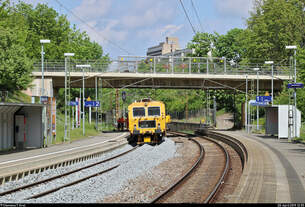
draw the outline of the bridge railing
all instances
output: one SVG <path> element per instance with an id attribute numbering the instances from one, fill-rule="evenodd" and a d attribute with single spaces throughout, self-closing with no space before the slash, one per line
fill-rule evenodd
<path id="1" fill-rule="evenodd" d="M 259 74 L 267 75 L 271 75 L 271 65 L 257 64 L 240 64 L 228 61 L 224 58 L 196 57 L 181 57 L 159 56 L 119 56 L 117 60 L 104 61 L 100 60 L 88 60 L 84 61 L 76 60 L 71 60 L 67 65 L 71 72 L 82 72 L 82 68 L 77 68 L 76 65 L 81 64 L 90 64 L 92 68 L 86 68 L 85 71 L 90 72 L 104 73 L 108 72 L 127 73 L 139 73 L 170 74 L 202 74 L 239 75 L 246 74 L 253 75 L 258 73 L 252 69 L 255 68 L 260 67 Z M 44 66 L 44 72 L 65 72 L 65 61 L 45 61 Z M 292 70 L 289 65 L 279 65 L 275 64 L 273 67 L 273 71 L 274 75 L 284 75 L 289 76 Z M 34 71 L 41 71 L 41 63 L 39 62 L 34 64 Z"/>

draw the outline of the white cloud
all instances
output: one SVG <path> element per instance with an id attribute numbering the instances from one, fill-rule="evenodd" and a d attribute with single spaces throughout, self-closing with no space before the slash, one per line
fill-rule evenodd
<path id="1" fill-rule="evenodd" d="M 247 17 L 249 16 L 249 12 L 252 8 L 253 4 L 253 0 L 214 0 L 216 10 L 218 11 L 220 15 L 230 17 L 239 17 L 239 18 L 243 17 Z"/>
<path id="2" fill-rule="evenodd" d="M 174 9 L 171 5 L 170 2 L 157 0 L 159 1 L 152 1 L 134 0 L 132 4 L 130 5 L 135 5 L 128 13 L 127 11 L 125 16 L 123 16 L 122 21 L 123 25 L 129 28 L 133 28 L 145 26 L 152 26 L 157 23 L 164 23 L 167 21 L 171 21 L 175 18 L 174 13 Z"/>
<path id="3" fill-rule="evenodd" d="M 183 28 L 183 25 L 175 25 L 169 24 L 171 25 L 166 25 L 162 27 L 150 29 L 142 30 L 137 32 L 137 37 L 139 38 L 148 39 L 154 41 L 155 41 L 156 45 L 158 42 L 156 41 L 164 41 L 165 37 L 168 36 L 172 36 L 176 33 Z"/>
<path id="4" fill-rule="evenodd" d="M 103 16 L 107 14 L 110 10 L 112 4 L 112 0 L 83 0 L 80 5 L 73 9 L 73 12 L 79 17 L 84 20 L 90 20 L 98 18 Z"/>
<path id="5" fill-rule="evenodd" d="M 108 43 L 108 39 L 109 40 L 113 42 L 122 41 L 126 40 L 128 32 L 126 31 L 120 30 L 116 30 L 115 27 L 120 22 L 117 20 L 112 20 L 108 22 L 108 23 L 104 28 L 100 28 L 96 26 L 98 22 L 96 21 L 91 21 L 86 23 L 89 25 L 86 25 L 82 24 L 80 28 L 82 31 L 86 31 L 87 33 L 92 39 L 93 40 L 103 45 L 103 44 Z"/>

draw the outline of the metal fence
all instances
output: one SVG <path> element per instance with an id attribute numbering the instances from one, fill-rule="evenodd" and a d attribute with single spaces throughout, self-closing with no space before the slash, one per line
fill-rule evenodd
<path id="1" fill-rule="evenodd" d="M 88 60 L 84 61 L 71 59 L 69 61 L 69 66 L 70 72 L 82 72 L 82 68 L 77 68 L 76 65 L 89 64 L 92 68 L 86 68 L 85 72 L 95 72 L 99 73 L 103 72 L 130 73 L 140 73 L 169 74 L 167 73 L 176 74 L 226 74 L 230 75 L 249 74 L 256 74 L 257 71 L 252 70 L 255 68 L 260 68 L 259 73 L 262 75 L 271 75 L 272 71 L 270 65 L 262 64 L 245 64 L 230 62 L 225 59 L 227 58 L 207 57 L 179 57 L 157 56 L 119 56 L 118 60 Z M 65 71 L 65 62 L 61 60 L 62 61 L 45 61 L 44 68 L 44 72 L 61 72 Z M 283 65 L 273 64 L 273 71 L 274 75 L 289 75 L 291 70 L 290 65 Z M 34 63 L 34 71 L 41 71 L 41 62 Z"/>

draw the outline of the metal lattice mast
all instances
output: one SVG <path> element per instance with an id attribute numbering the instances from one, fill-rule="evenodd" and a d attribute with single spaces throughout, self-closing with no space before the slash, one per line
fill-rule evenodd
<path id="1" fill-rule="evenodd" d="M 250 98 L 251 96 L 250 101 L 251 99 L 251 98 L 255 97 L 255 84 L 254 79 L 255 78 L 251 79 L 251 85 Z M 251 111 L 251 106 L 249 106 L 250 108 L 250 120 L 251 132 L 252 130 L 252 126 L 254 122 L 254 119 L 255 113 L 251 113 L 255 111 L 252 109 Z"/>
<path id="2" fill-rule="evenodd" d="M 288 131 L 289 129 L 288 139 L 291 140 L 291 139 L 294 135 L 295 131 L 294 133 L 294 114 L 292 98 L 294 99 L 294 96 L 291 89 L 288 89 L 288 97 L 289 101 L 288 106 Z M 292 70 L 289 70 L 289 83 L 293 83 L 293 79 Z M 290 62 L 290 66 L 291 68 L 293 64 L 293 60 L 291 57 Z"/>
<path id="3" fill-rule="evenodd" d="M 98 99 L 100 102 L 100 107 L 98 109 L 98 130 L 102 130 L 102 105 L 103 107 L 102 102 L 102 98 L 101 100 L 102 94 L 102 78 L 98 78 Z"/>
<path id="4" fill-rule="evenodd" d="M 64 141 L 70 141 L 70 137 L 71 119 L 71 113 L 70 111 L 71 109 L 69 105 L 70 105 L 71 98 L 70 91 L 71 84 L 70 77 L 70 62 L 68 61 L 70 56 L 74 56 L 74 53 L 66 53 L 64 54 L 65 58 L 65 128 Z"/>
<path id="5" fill-rule="evenodd" d="M 115 107 L 116 112 L 115 113 L 116 117 L 115 117 L 117 121 L 119 117 L 119 91 L 120 90 L 116 89 L 116 101 L 115 99 L 116 103 L 116 109 Z"/>
<path id="6" fill-rule="evenodd" d="M 70 62 L 68 62 L 68 65 L 66 73 L 67 79 L 67 91 L 66 95 L 67 101 L 68 106 L 65 107 L 69 108 L 67 110 L 67 140 L 70 141 L 70 137 L 71 123 L 71 108 L 70 104 L 71 100 L 71 86 L 70 69 Z"/>

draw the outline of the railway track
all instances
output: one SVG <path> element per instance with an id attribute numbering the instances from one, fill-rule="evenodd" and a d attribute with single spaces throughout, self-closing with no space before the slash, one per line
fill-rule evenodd
<path id="1" fill-rule="evenodd" d="M 31 174 L 43 172 L 44 170 L 53 169 L 66 166 L 80 162 L 97 157 L 98 157 L 103 153 L 124 145 L 127 143 L 126 138 L 126 134 L 107 140 L 101 142 L 90 144 L 86 146 L 81 146 L 57 151 L 38 155 L 31 156 L 19 159 L 11 160 L 0 163 L 0 186 L 7 182 L 14 181 L 18 180 L 26 176 Z"/>
<path id="2" fill-rule="evenodd" d="M 207 203 L 216 202 L 220 197 L 219 192 L 225 193 L 223 187 L 227 180 L 229 180 L 231 189 L 233 180 L 228 179 L 229 172 L 233 170 L 231 164 L 238 165 L 238 159 L 240 160 L 239 164 L 244 163 L 246 156 L 242 144 L 233 139 L 227 138 L 218 134 L 218 139 L 220 136 L 223 142 L 204 136 L 198 136 L 181 133 L 171 133 L 178 136 L 188 137 L 197 144 L 200 148 L 200 156 L 196 160 L 190 169 L 166 190 L 161 193 L 150 202 L 153 203 L 196 203 Z M 243 153 L 243 156 L 240 157 L 239 153 Z M 201 156 L 202 153 L 205 156 Z"/>
<path id="3" fill-rule="evenodd" d="M 59 179 L 63 177 L 68 176 L 74 173 L 79 172 L 86 169 L 91 168 L 100 164 L 105 163 L 120 157 L 129 153 L 135 150 L 138 147 L 135 147 L 131 149 L 117 155 L 101 161 L 90 164 L 85 166 L 65 173 L 55 176 L 42 180 L 15 188 L 0 193 L 0 196 L 3 196 L 11 194 L 17 192 L 17 191 L 26 190 L 38 185 L 52 181 L 56 179 Z M 120 165 L 118 164 L 114 166 L 106 169 L 105 169 L 94 174 L 77 180 L 63 185 L 46 191 L 40 193 L 29 197 L 25 198 L 25 200 L 42 197 L 43 196 L 54 192 L 66 187 L 71 186 L 91 178 L 105 173 L 110 171 L 118 167 Z"/>

